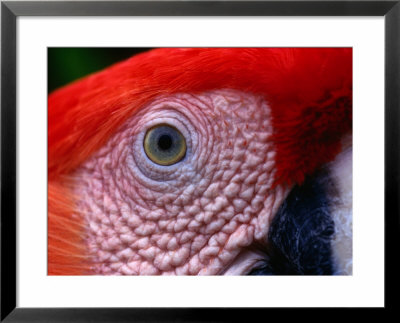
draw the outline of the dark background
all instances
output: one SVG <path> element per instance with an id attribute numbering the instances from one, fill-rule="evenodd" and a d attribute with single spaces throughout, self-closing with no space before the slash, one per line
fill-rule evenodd
<path id="1" fill-rule="evenodd" d="M 115 63 L 126 59 L 134 55 L 152 49 L 150 48 L 48 48 L 48 93 L 79 78 L 103 69 Z"/>

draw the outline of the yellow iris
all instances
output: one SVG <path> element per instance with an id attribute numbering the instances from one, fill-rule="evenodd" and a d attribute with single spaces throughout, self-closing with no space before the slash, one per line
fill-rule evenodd
<path id="1" fill-rule="evenodd" d="M 149 129 L 146 134 L 144 140 L 144 149 L 147 156 L 150 160 L 159 165 L 168 166 L 176 163 L 183 159 L 186 153 L 186 142 L 183 136 L 175 127 L 165 124 L 160 124 Z"/>

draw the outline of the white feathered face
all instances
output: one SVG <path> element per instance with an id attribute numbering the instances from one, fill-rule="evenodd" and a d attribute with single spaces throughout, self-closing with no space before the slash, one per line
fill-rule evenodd
<path id="1" fill-rule="evenodd" d="M 292 187 L 273 186 L 275 171 L 274 146 L 270 138 L 272 134 L 270 108 L 263 98 L 233 90 L 220 90 L 195 95 L 179 94 L 159 98 L 128 120 L 100 151 L 83 165 L 78 172 L 79 185 L 77 191 L 79 209 L 88 227 L 86 244 L 94 258 L 93 270 L 99 274 L 155 275 L 159 274 L 196 275 L 266 273 L 273 274 L 332 273 L 334 269 L 331 246 L 335 225 L 325 190 L 330 189 L 329 196 L 336 199 L 335 210 L 339 207 L 337 196 L 327 184 L 304 183 L 313 199 L 307 201 L 303 190 L 296 188 L 293 199 L 304 198 L 305 202 L 290 202 L 278 213 L 279 208 Z M 312 250 L 291 250 L 300 240 L 302 248 Z M 275 225 L 270 223 L 278 212 Z M 291 262 L 301 264 L 291 268 Z M 290 250 L 280 250 L 281 246 Z M 316 259 L 315 251 L 321 259 Z"/>

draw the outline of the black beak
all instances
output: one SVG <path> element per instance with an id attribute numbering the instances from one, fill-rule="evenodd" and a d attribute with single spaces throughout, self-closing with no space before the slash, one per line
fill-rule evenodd
<path id="1" fill-rule="evenodd" d="M 336 166 L 333 164 L 320 171 L 312 177 L 307 178 L 301 186 L 295 186 L 276 214 L 271 224 L 268 236 L 268 245 L 264 251 L 266 255 L 265 261 L 259 266 L 251 271 L 248 275 L 323 275 L 346 274 L 341 266 L 342 261 L 338 258 L 338 253 L 335 249 L 336 244 L 332 242 L 339 237 L 335 236 L 335 231 L 343 231 L 342 224 L 335 220 L 335 214 L 340 206 L 341 192 L 331 168 Z M 346 245 L 351 247 L 351 236 L 349 242 L 341 242 L 341 246 Z M 340 167 L 348 167 L 343 162 L 339 162 Z M 346 237 L 340 236 L 344 240 Z M 344 212 L 340 211 L 342 216 Z"/>

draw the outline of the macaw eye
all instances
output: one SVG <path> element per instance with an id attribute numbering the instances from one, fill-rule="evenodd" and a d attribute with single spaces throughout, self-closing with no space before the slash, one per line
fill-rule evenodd
<path id="1" fill-rule="evenodd" d="M 147 132 L 144 139 L 144 149 L 147 156 L 150 160 L 159 165 L 168 166 L 176 163 L 183 159 L 186 153 L 186 141 L 182 134 L 174 127 L 166 124 L 162 124 L 150 128 Z"/>

